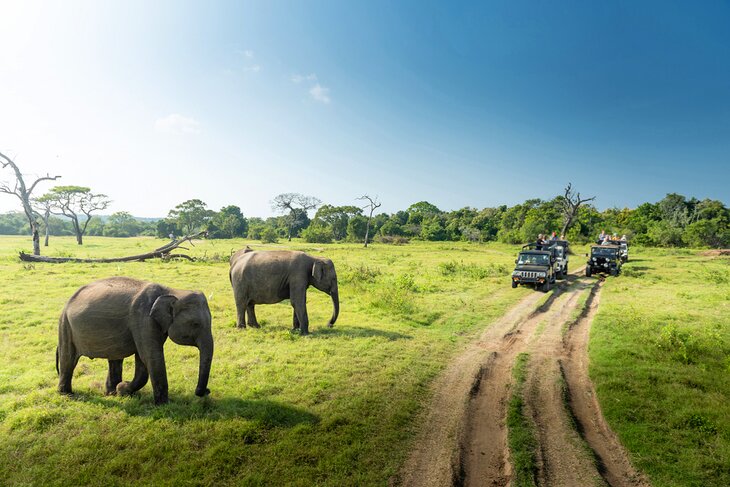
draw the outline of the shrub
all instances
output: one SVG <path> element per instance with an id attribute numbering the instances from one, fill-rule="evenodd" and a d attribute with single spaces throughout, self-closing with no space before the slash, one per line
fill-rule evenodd
<path id="1" fill-rule="evenodd" d="M 324 226 L 316 225 L 310 225 L 309 227 L 302 231 L 301 236 L 306 242 L 313 243 L 331 243 L 333 239 L 333 235 L 332 228 Z"/>
<path id="2" fill-rule="evenodd" d="M 375 241 L 386 244 L 401 245 L 407 244 L 410 240 L 406 237 L 394 235 L 379 235 L 375 237 Z"/>
<path id="3" fill-rule="evenodd" d="M 278 243 L 278 234 L 276 230 L 272 227 L 265 227 L 260 233 L 262 243 Z"/>

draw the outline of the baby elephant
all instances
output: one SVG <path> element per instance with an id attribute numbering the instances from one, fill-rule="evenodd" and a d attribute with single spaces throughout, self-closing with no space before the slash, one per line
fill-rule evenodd
<path id="1" fill-rule="evenodd" d="M 308 318 L 306 306 L 306 289 L 311 285 L 331 296 L 334 310 L 328 326 L 332 327 L 336 321 L 339 313 L 338 283 L 334 265 L 331 260 L 311 256 L 299 251 L 256 251 L 246 248 L 235 253 L 231 258 L 229 275 L 233 289 L 237 311 L 238 326 L 242 328 L 246 326 L 246 313 L 248 313 L 248 324 L 253 327 L 258 327 L 254 309 L 255 304 L 274 304 L 289 298 L 293 309 L 293 327 L 300 330 L 301 335 L 308 334 Z"/>
<path id="2" fill-rule="evenodd" d="M 56 365 L 59 376 L 58 392 L 70 394 L 73 372 L 81 356 L 108 359 L 109 369 L 106 385 L 106 394 L 131 394 L 143 387 L 150 377 L 156 405 L 168 402 L 168 387 L 163 346 L 168 336 L 176 344 L 196 346 L 200 352 L 198 384 L 195 393 L 201 397 L 209 393 L 207 386 L 214 348 L 211 327 L 211 315 L 205 295 L 199 292 L 175 290 L 158 284 L 122 277 L 113 277 L 93 282 L 80 288 L 68 301 L 59 319 L 59 343 L 56 352 Z M 135 373 L 132 382 L 121 382 L 123 358 L 135 354 Z"/>

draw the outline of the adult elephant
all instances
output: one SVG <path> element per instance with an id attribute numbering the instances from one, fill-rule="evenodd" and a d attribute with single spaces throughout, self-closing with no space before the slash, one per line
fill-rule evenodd
<path id="1" fill-rule="evenodd" d="M 256 251 L 246 248 L 235 253 L 231 258 L 229 276 L 233 289 L 237 311 L 237 323 L 240 328 L 246 328 L 246 313 L 248 317 L 248 324 L 253 327 L 259 327 L 255 314 L 254 305 L 259 304 L 274 304 L 289 298 L 293 309 L 293 327 L 300 330 L 301 335 L 307 335 L 309 322 L 306 305 L 306 292 L 310 285 L 331 296 L 334 310 L 328 326 L 332 327 L 336 321 L 339 313 L 338 283 L 334 264 L 330 259 L 314 257 L 300 251 Z"/>
<path id="2" fill-rule="evenodd" d="M 81 356 L 109 359 L 109 369 L 106 385 L 106 394 L 131 394 L 141 388 L 151 379 L 155 404 L 168 403 L 168 386 L 163 346 L 167 338 L 180 345 L 196 346 L 200 352 L 198 381 L 195 394 L 202 397 L 210 392 L 207 386 L 214 348 L 211 327 L 211 315 L 205 295 L 199 292 L 176 290 L 154 283 L 123 277 L 113 277 L 93 282 L 80 288 L 68 301 L 59 319 L 59 343 L 56 351 L 57 371 L 59 375 L 58 392 L 70 394 L 73 371 Z M 122 359 L 135 354 L 135 374 L 131 382 L 122 382 Z"/>

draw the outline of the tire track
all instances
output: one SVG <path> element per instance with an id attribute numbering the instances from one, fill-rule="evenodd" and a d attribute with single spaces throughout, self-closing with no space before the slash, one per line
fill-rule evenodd
<path id="1" fill-rule="evenodd" d="M 466 418 L 470 417 L 468 411 L 472 403 L 471 398 L 477 394 L 486 376 L 494 374 L 494 365 L 497 355 L 493 344 L 500 343 L 505 335 L 509 336 L 508 341 L 517 341 L 522 335 L 517 329 L 523 322 L 535 319 L 547 312 L 559 293 L 576 275 L 571 275 L 556 288 L 546 302 L 538 306 L 544 294 L 536 292 L 525 297 L 494 323 L 487 327 L 478 340 L 467 347 L 446 369 L 434 383 L 431 404 L 421 421 L 424 426 L 418 435 L 412 451 L 398 476 L 393 479 L 393 483 L 415 487 L 452 485 L 462 483 L 465 474 L 460 446 L 468 430 Z M 583 268 L 573 271 L 579 274 Z"/>
<path id="2" fill-rule="evenodd" d="M 536 482 L 539 486 L 574 485 L 649 486 L 648 480 L 632 467 L 627 454 L 604 420 L 588 375 L 587 350 L 590 326 L 599 304 L 602 281 L 578 276 L 584 269 L 578 269 L 557 287 L 545 302 L 538 306 L 542 294 L 536 293 L 526 297 L 490 327 L 452 363 L 435 383 L 433 404 L 425 415 L 424 428 L 412 453 L 395 483 L 411 486 L 507 486 L 512 479 L 506 420 L 507 405 L 511 397 L 512 371 L 517 355 L 528 352 L 527 375 L 523 389 L 524 413 L 533 424 L 538 444 Z M 581 307 L 581 299 L 587 292 L 587 299 Z"/>

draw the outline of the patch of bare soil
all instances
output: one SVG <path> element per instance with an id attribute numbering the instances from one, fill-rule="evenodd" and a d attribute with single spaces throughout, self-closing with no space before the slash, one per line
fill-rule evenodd
<path id="1" fill-rule="evenodd" d="M 526 352 L 530 354 L 527 377 L 524 389 L 525 411 L 534 424 L 539 445 L 537 485 L 599 485 L 607 482 L 611 485 L 649 485 L 632 467 L 620 444 L 603 420 L 587 372 L 587 348 L 589 327 L 597 306 L 600 281 L 576 276 L 584 269 L 579 269 L 558 286 L 546 302 L 538 306 L 542 293 L 536 293 L 525 298 L 500 319 L 487 328 L 480 338 L 454 360 L 434 385 L 434 399 L 426 414 L 423 430 L 396 483 L 409 486 L 507 486 L 512 478 L 507 439 L 506 414 L 512 386 L 512 369 L 517 355 Z M 585 311 L 578 310 L 581 294 L 591 292 Z M 592 443 L 594 436 L 604 449 Z"/>

